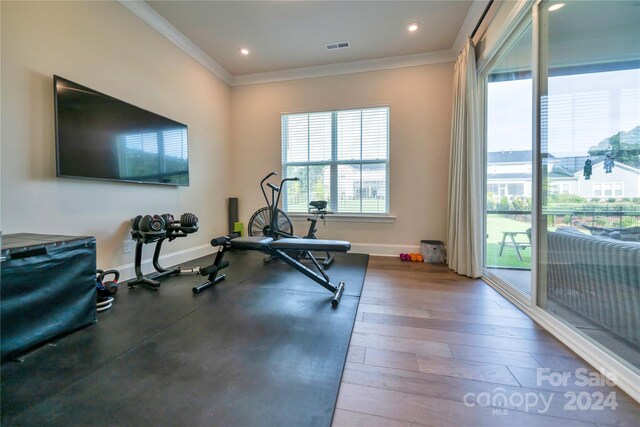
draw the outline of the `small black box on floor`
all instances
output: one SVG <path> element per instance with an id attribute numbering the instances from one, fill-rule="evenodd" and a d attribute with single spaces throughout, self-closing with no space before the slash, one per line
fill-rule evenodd
<path id="1" fill-rule="evenodd" d="M 5 360 L 36 347 L 56 337 L 96 322 L 96 242 L 94 237 L 77 237 L 20 233 L 2 236 L 0 302 L 0 315 L 1 359 Z"/>

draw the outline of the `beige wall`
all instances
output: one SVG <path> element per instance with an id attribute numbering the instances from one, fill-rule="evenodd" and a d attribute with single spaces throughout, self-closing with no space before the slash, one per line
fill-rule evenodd
<path id="1" fill-rule="evenodd" d="M 98 265 L 106 268 L 132 263 L 134 254 L 122 255 L 122 241 L 128 238 L 128 219 L 136 214 L 192 211 L 200 217 L 201 230 L 190 237 L 167 244 L 166 253 L 186 251 L 185 258 L 207 249 L 209 238 L 226 231 L 226 197 L 240 196 L 241 220 L 247 223 L 252 212 L 264 203 L 257 183 L 269 170 L 280 170 L 280 113 L 382 105 L 390 106 L 390 210 L 397 218 L 392 223 L 330 222 L 317 233 L 322 237 L 348 239 L 357 244 L 368 244 L 373 253 L 394 253 L 425 238 L 445 240 L 445 232 L 453 63 L 230 88 L 117 2 L 1 2 L 2 143 L 1 164 L 1 205 L 2 233 L 27 232 L 96 236 L 98 240 Z M 53 73 L 189 125 L 191 186 L 179 188 L 56 178 L 52 85 Z M 296 221 L 296 232 L 303 234 L 308 223 Z M 145 258 L 151 257 L 151 248 L 146 248 Z"/>
<path id="2" fill-rule="evenodd" d="M 385 105 L 390 106 L 390 213 L 398 218 L 392 223 L 342 222 L 328 222 L 326 227 L 320 226 L 319 235 L 326 238 L 347 239 L 356 244 L 374 244 L 373 253 L 396 253 L 402 247 L 419 244 L 420 239 L 434 239 L 445 240 L 448 172 L 453 70 L 453 63 L 424 66 L 236 87 L 232 88 L 232 151 L 233 181 L 231 187 L 233 194 L 239 197 L 240 220 L 247 224 L 252 213 L 264 203 L 259 187 L 259 180 L 271 170 L 281 171 L 280 113 Z M 297 221 L 294 225 L 297 234 L 305 234 L 308 223 Z"/>
<path id="3" fill-rule="evenodd" d="M 212 236 L 226 231 L 226 203 L 229 168 L 230 88 L 191 58 L 117 2 L 2 2 L 1 7 L 1 108 L 2 114 L 1 137 L 1 210 L 3 233 L 28 232 L 96 236 L 98 243 L 98 265 L 104 267 L 119 266 L 133 262 L 133 254 L 122 255 L 122 241 L 128 238 L 128 219 L 136 214 L 192 211 L 199 216 L 201 228 L 195 235 L 166 244 L 165 250 L 170 253 L 196 247 L 205 248 Z M 183 123 L 189 125 L 190 186 L 181 188 L 56 178 L 52 84 L 52 74 L 56 74 Z"/>

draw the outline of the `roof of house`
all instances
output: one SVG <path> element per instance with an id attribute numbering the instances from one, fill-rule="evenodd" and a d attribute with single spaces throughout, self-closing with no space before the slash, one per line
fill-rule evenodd
<path id="1" fill-rule="evenodd" d="M 487 154 L 487 163 L 491 164 L 502 163 L 528 163 L 532 161 L 532 150 L 507 150 L 509 151 L 501 150 L 503 151 L 489 152 Z M 553 159 L 556 157 L 551 154 L 547 154 L 548 158 Z"/>
<path id="2" fill-rule="evenodd" d="M 487 155 L 487 161 L 489 164 L 500 163 L 521 163 L 530 162 L 532 159 L 532 150 L 522 150 L 520 151 L 510 151 L 488 152 Z"/>
<path id="3" fill-rule="evenodd" d="M 512 179 L 516 179 L 531 180 L 532 178 L 532 174 L 530 173 L 507 173 L 503 174 L 487 174 L 487 179 L 489 180 Z"/>
<path id="4" fill-rule="evenodd" d="M 603 161 L 605 157 L 601 156 L 574 156 L 570 157 L 558 157 L 554 158 L 553 163 L 555 165 L 559 165 L 563 169 L 569 173 L 573 174 L 579 171 L 583 170 L 585 163 L 587 159 L 591 159 L 592 165 Z"/>
<path id="5" fill-rule="evenodd" d="M 616 168 L 620 168 L 634 173 L 640 175 L 640 169 L 638 169 L 620 162 L 614 162 L 614 169 Z M 601 161 L 597 163 L 593 162 L 592 165 L 592 170 L 603 167 L 604 161 Z M 574 173 L 574 176 L 578 176 L 582 174 L 582 170 L 579 170 Z"/>

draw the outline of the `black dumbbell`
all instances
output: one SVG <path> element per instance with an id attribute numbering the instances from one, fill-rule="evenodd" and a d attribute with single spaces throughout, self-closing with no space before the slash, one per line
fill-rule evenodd
<path id="1" fill-rule="evenodd" d="M 131 219 L 131 229 L 135 231 L 139 231 L 139 225 L 142 218 L 142 215 L 137 215 L 136 217 L 132 218 Z"/>
<path id="2" fill-rule="evenodd" d="M 158 232 L 164 229 L 165 225 L 164 220 L 160 216 L 156 215 L 153 216 L 149 215 L 144 215 L 139 222 L 139 230 L 143 232 Z"/>
<path id="3" fill-rule="evenodd" d="M 198 222 L 198 219 L 196 215 L 192 213 L 183 213 L 181 216 L 180 220 L 181 226 L 186 227 L 193 227 L 197 226 Z"/>
<path id="4" fill-rule="evenodd" d="M 173 215 L 169 213 L 164 213 L 166 214 L 162 214 L 161 217 L 164 221 L 165 222 L 165 226 L 168 227 L 173 223 L 175 222 L 174 216 Z"/>

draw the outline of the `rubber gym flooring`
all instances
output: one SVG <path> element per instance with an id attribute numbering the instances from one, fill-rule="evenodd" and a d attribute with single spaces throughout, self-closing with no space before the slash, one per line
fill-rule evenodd
<path id="1" fill-rule="evenodd" d="M 158 426 L 330 426 L 368 261 L 368 255 L 339 254 L 328 272 L 334 282 L 346 281 L 345 292 L 337 309 L 330 308 L 330 293 L 301 274 L 278 261 L 263 265 L 261 254 L 254 252 L 229 252 L 227 258 L 231 263 L 224 281 L 198 295 L 193 295 L 190 288 L 203 281 L 204 277 L 185 274 L 164 279 L 158 292 L 140 286 L 132 291 L 121 285 L 112 309 L 100 314 L 96 324 L 56 340 L 54 346 L 47 346 L 29 355 L 23 363 L 9 362 L 2 364 L 1 425 L 95 426 L 99 425 Z M 206 265 L 212 261 L 212 256 L 193 261 L 190 265 Z"/>

